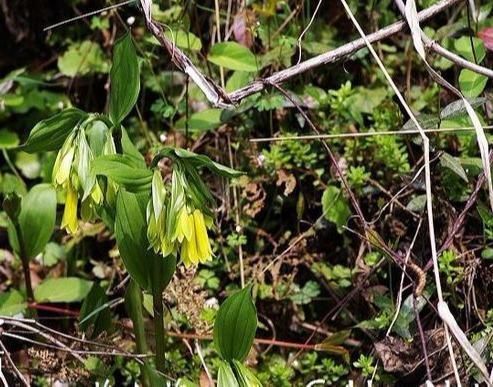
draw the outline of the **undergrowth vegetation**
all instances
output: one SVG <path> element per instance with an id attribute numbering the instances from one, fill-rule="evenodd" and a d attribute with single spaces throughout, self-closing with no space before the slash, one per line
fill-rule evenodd
<path id="1" fill-rule="evenodd" d="M 447 58 L 426 43 L 428 65 L 459 90 L 466 102 L 431 75 L 406 27 L 375 40 L 373 46 L 418 122 L 410 118 L 366 46 L 301 72 L 305 61 L 360 38 L 340 1 L 208 1 L 144 0 L 119 3 L 101 0 L 58 0 L 37 5 L 0 0 L 0 151 L 0 196 L 3 206 L 0 215 L 0 380 L 8 385 L 104 385 L 250 386 L 359 385 L 369 381 L 383 385 L 416 385 L 458 380 L 489 384 L 483 370 L 493 367 L 493 218 L 476 125 L 465 102 L 473 108 L 489 141 L 492 126 L 493 2 L 442 0 L 443 10 L 420 24 L 427 37 L 460 59 Z M 368 35 L 402 18 L 392 0 L 351 1 L 348 5 Z M 431 199 L 440 284 L 435 277 L 426 202 Z M 429 137 L 431 196 L 427 194 L 422 128 Z M 440 309 L 443 300 L 451 310 L 457 329 Z M 288 67 L 294 72 L 279 82 L 272 77 Z M 437 6 L 436 1 L 419 0 L 417 10 Z"/>

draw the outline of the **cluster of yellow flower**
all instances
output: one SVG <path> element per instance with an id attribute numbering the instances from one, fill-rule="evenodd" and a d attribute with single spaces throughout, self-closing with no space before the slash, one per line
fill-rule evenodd
<path id="1" fill-rule="evenodd" d="M 212 227 L 212 218 L 204 213 L 204 209 L 197 207 L 186 193 L 186 189 L 190 184 L 181 170 L 177 167 L 173 172 L 170 192 L 166 189 L 159 171 L 155 170 L 152 183 L 152 198 L 148 206 L 147 216 L 148 220 L 148 239 L 156 252 L 160 252 L 165 256 L 179 253 L 183 263 L 187 266 L 205 262 L 212 259 L 212 251 L 207 231 Z"/>
<path id="2" fill-rule="evenodd" d="M 79 228 L 78 215 L 78 203 L 80 197 L 81 201 L 80 216 L 85 221 L 89 221 L 95 217 L 96 206 L 101 204 L 103 200 L 103 193 L 99 185 L 95 176 L 91 171 L 91 162 L 94 158 L 93 153 L 88 143 L 84 128 L 78 126 L 69 135 L 57 155 L 53 169 L 53 175 L 52 179 L 55 187 L 63 190 L 65 194 L 65 206 L 61 224 L 61 227 L 71 234 L 75 234 Z M 112 154 L 116 153 L 115 146 L 111 135 L 108 130 L 106 134 L 106 139 L 103 150 L 103 154 Z"/>

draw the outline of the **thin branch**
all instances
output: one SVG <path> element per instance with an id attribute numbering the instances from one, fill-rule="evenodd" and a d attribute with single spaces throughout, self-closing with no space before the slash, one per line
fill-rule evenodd
<path id="1" fill-rule="evenodd" d="M 357 132 L 330 134 L 305 135 L 289 136 L 254 138 L 248 141 L 256 143 L 267 142 L 292 141 L 307 141 L 325 139 L 332 139 L 355 138 L 369 137 L 391 135 L 416 135 L 420 133 L 418 130 L 394 130 L 390 131 Z M 423 129 L 423 132 L 428 133 L 449 133 L 475 131 L 475 127 L 459 127 L 455 128 L 445 128 Z M 493 129 L 493 125 L 488 126 L 483 126 L 483 129 L 489 130 Z"/>

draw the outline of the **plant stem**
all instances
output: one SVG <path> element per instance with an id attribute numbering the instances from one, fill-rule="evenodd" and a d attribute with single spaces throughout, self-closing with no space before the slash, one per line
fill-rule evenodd
<path id="1" fill-rule="evenodd" d="M 132 280 L 131 280 L 127 289 L 125 297 L 125 304 L 129 315 L 132 321 L 134 333 L 136 340 L 136 349 L 138 353 L 143 354 L 147 353 L 148 349 L 145 333 L 142 306 L 142 294 L 138 285 Z M 152 386 L 152 381 L 153 379 L 150 374 L 152 370 L 151 366 L 146 359 L 143 364 L 140 366 L 142 375 L 142 382 L 144 386 Z"/>
<path id="2" fill-rule="evenodd" d="M 165 335 L 164 316 L 164 312 L 162 294 L 162 286 L 154 286 L 153 289 L 154 320 L 155 335 L 156 357 L 156 370 L 163 372 L 165 367 Z"/>

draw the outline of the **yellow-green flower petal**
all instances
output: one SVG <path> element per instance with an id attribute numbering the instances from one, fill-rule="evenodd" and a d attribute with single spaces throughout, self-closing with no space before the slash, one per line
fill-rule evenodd
<path id="1" fill-rule="evenodd" d="M 178 220 L 175 234 L 173 238 L 174 240 L 177 239 L 179 243 L 183 242 L 184 238 L 189 241 L 192 237 L 193 217 L 187 213 L 185 206 L 180 211 L 178 216 Z"/>
<path id="2" fill-rule="evenodd" d="M 62 218 L 61 227 L 65 229 L 72 234 L 76 233 L 78 228 L 77 209 L 77 204 L 78 200 L 77 193 L 73 187 L 69 184 L 67 184 L 66 193 L 64 213 Z"/>
<path id="3" fill-rule="evenodd" d="M 55 184 L 61 185 L 66 182 L 69 178 L 73 160 L 75 151 L 74 147 L 70 147 L 66 153 L 62 155 L 58 168 L 55 172 Z"/>
<path id="4" fill-rule="evenodd" d="M 211 259 L 212 254 L 209 240 L 202 212 L 197 209 L 193 212 L 193 216 L 195 227 L 195 236 L 198 256 L 199 262 L 204 262 Z"/>

